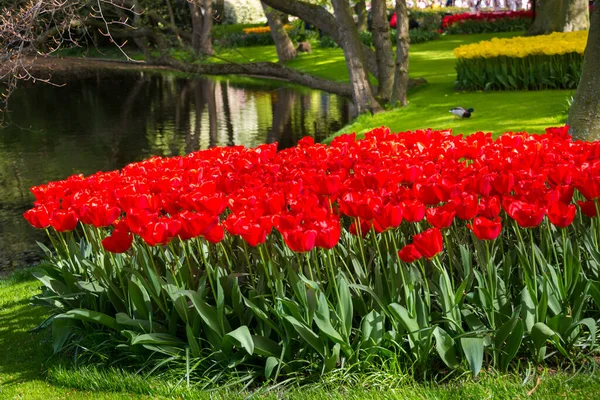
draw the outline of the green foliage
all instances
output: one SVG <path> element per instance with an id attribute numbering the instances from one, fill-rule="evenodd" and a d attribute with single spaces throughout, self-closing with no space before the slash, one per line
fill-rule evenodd
<path id="1" fill-rule="evenodd" d="M 144 364 L 153 371 L 184 364 L 184 378 L 203 377 L 215 385 L 230 374 L 238 374 L 245 383 L 317 377 L 350 365 L 361 371 L 392 362 L 416 376 L 431 374 L 431 366 L 445 364 L 450 371 L 470 370 L 474 377 L 487 366 L 503 372 L 517 367 L 520 358 L 528 358 L 534 362 L 581 362 L 595 351 L 597 322 L 600 312 L 600 253 L 594 248 L 600 239 L 600 224 L 581 215 L 568 229 L 557 229 L 546 220 L 538 230 L 521 230 L 513 220 L 505 220 L 505 234 L 493 243 L 480 241 L 463 227 L 456 226 L 446 234 L 447 251 L 444 256 L 411 264 L 400 263 L 396 254 L 407 238 L 426 226 L 403 225 L 399 230 L 358 238 L 343 230 L 340 244 L 333 250 L 316 250 L 303 254 L 293 254 L 275 233 L 264 244 L 252 249 L 239 237 L 228 237 L 216 246 L 201 238 L 172 242 L 166 247 L 150 247 L 137 238 L 130 254 L 109 254 L 98 245 L 105 232 L 86 226 L 81 239 L 72 233 L 60 234 L 52 241 L 57 254 L 47 253 L 49 261 L 34 274 L 44 288 L 32 301 L 53 310 L 51 321 L 54 350 L 59 353 L 67 347 L 78 352 L 95 347 L 77 341 L 102 333 L 109 339 L 101 341 L 111 354 L 107 359 L 154 360 Z"/>
<path id="2" fill-rule="evenodd" d="M 338 44 L 328 35 L 323 35 L 319 40 L 319 47 L 324 49 L 335 48 L 339 48 Z"/>
<path id="3" fill-rule="evenodd" d="M 500 18 L 502 19 L 488 20 L 466 20 L 453 24 L 447 29 L 447 33 L 452 34 L 471 34 L 484 33 L 507 32 L 516 32 L 528 30 L 532 23 L 531 18 Z"/>
<path id="4" fill-rule="evenodd" d="M 593 399 L 600 389 L 600 374 L 584 372 L 573 373 L 542 371 L 521 376 L 516 374 L 504 375 L 493 373 L 481 373 L 476 381 L 459 377 L 450 378 L 442 384 L 435 382 L 416 383 L 391 363 L 375 370 L 355 371 L 351 366 L 344 371 L 329 374 L 316 384 L 295 387 L 295 382 L 290 382 L 287 388 L 263 386 L 248 389 L 234 376 L 218 390 L 202 391 L 205 380 L 189 388 L 180 376 L 185 374 L 185 362 L 163 373 L 151 376 L 124 369 L 122 359 L 119 367 L 74 366 L 69 360 L 62 360 L 52 357 L 46 331 L 30 331 L 47 317 L 41 308 L 28 305 L 28 298 L 38 291 L 38 285 L 30 270 L 18 270 L 8 277 L 0 280 L 0 341 L 4 346 L 0 374 L 0 395 L 7 399 L 19 398 L 34 399 L 147 399 L 179 398 L 186 399 L 242 399 L 250 395 L 262 399 L 345 399 L 367 400 L 394 399 L 479 399 L 483 398 L 546 399 L 569 394 L 568 399 Z M 370 335 L 375 338 L 379 337 L 377 329 Z"/>
<path id="5" fill-rule="evenodd" d="M 274 45 L 274 41 L 270 32 L 260 33 L 244 33 L 243 29 L 252 27 L 265 26 L 264 24 L 248 24 L 244 25 L 223 25 L 219 28 L 215 27 L 219 33 L 215 35 L 215 44 L 221 47 L 226 48 L 261 46 L 265 46 Z M 306 30 L 303 21 L 295 21 L 292 25 L 292 29 L 287 31 L 288 35 L 293 42 L 298 43 L 298 42 L 315 40 L 318 36 L 318 32 L 311 30 Z"/>
<path id="6" fill-rule="evenodd" d="M 456 84 L 459 89 L 466 90 L 534 90 L 557 89 L 576 89 L 579 82 L 583 65 L 583 55 L 576 53 L 570 53 L 561 55 L 534 55 L 521 58 L 511 57 L 477 58 L 468 59 L 462 58 L 457 59 L 456 63 L 457 79 Z"/>
<path id="7" fill-rule="evenodd" d="M 413 29 L 409 30 L 410 43 L 413 44 L 422 43 L 438 39 L 441 35 L 435 30 L 424 29 L 418 28 L 420 29 Z M 319 47 L 324 48 L 338 48 L 339 46 L 328 35 L 324 35 L 319 41 Z M 359 34 L 360 41 L 367 46 L 374 47 L 372 33 L 368 31 L 361 31 Z M 395 46 L 397 41 L 397 34 L 396 30 L 390 30 L 390 38 L 393 46 Z"/>

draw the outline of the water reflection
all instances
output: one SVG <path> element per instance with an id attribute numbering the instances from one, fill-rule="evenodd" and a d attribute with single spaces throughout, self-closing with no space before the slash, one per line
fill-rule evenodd
<path id="1" fill-rule="evenodd" d="M 234 79 L 188 79 L 167 75 L 122 72 L 118 74 L 97 73 L 87 77 L 67 82 L 63 88 L 41 85 L 20 88 L 11 99 L 11 126 L 0 130 L 0 269 L 34 261 L 40 254 L 34 241 L 45 239 L 43 232 L 34 231 L 20 216 L 31 204 L 33 198 L 29 192 L 29 187 L 77 173 L 90 174 L 99 170 L 112 170 L 153 155 L 172 156 L 214 146 L 244 145 L 249 146 L 278 142 L 280 148 L 292 146 L 303 136 L 313 136 L 317 142 L 338 130 L 349 121 L 353 112 L 350 102 L 337 96 L 271 81 L 242 78 Z"/>

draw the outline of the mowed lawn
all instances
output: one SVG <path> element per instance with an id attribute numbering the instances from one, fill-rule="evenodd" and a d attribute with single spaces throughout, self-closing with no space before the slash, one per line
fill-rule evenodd
<path id="1" fill-rule="evenodd" d="M 458 46 L 498 37 L 510 37 L 517 36 L 521 33 L 497 33 L 493 34 L 459 35 L 444 35 L 438 40 L 412 46 L 410 50 L 410 76 L 413 78 L 424 77 L 428 83 L 413 90 L 409 95 L 409 103 L 407 107 L 394 109 L 372 116 L 361 116 L 355 121 L 342 129 L 339 133 L 347 133 L 352 132 L 363 133 L 374 127 L 387 126 L 393 131 L 402 131 L 427 128 L 442 129 L 452 128 L 455 133 L 492 132 L 497 135 L 507 131 L 525 131 L 533 133 L 543 132 L 546 127 L 564 125 L 568 109 L 567 100 L 575 92 L 568 90 L 490 92 L 463 92 L 455 90 L 455 59 L 452 52 Z M 338 81 L 348 81 L 348 74 L 342 50 L 314 48 L 311 54 L 302 54 L 296 59 L 287 63 L 290 67 L 321 77 Z M 220 52 L 214 62 L 221 62 L 228 60 L 236 62 L 277 61 L 277 56 L 272 46 L 242 48 Z M 470 119 L 458 119 L 448 112 L 453 107 L 475 108 L 475 111 Z"/>

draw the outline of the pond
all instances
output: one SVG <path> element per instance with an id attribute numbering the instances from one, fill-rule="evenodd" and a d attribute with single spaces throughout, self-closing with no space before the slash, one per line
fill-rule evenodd
<path id="1" fill-rule="evenodd" d="M 41 252 L 35 241 L 46 241 L 45 233 L 31 228 L 22 217 L 22 213 L 32 206 L 33 197 L 29 191 L 30 187 L 78 173 L 87 174 L 121 168 L 127 164 L 154 155 L 167 156 L 180 155 L 214 146 L 243 145 L 253 147 L 263 143 L 278 143 L 280 148 L 293 146 L 303 136 L 313 136 L 318 142 L 343 127 L 353 116 L 353 108 L 348 100 L 334 95 L 274 81 L 245 78 L 183 78 L 171 74 L 139 72 L 100 72 L 70 80 L 60 87 L 43 84 L 21 86 L 10 98 L 10 125 L 0 129 L 0 270 L 35 263 L 41 258 Z"/>

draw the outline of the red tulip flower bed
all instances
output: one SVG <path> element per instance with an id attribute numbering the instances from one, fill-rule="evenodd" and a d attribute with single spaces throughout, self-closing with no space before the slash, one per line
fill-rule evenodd
<path id="1" fill-rule="evenodd" d="M 71 332 L 77 326 L 92 330 L 103 324 L 108 334 L 127 338 L 129 348 L 168 354 L 175 360 L 197 357 L 199 374 L 214 364 L 226 369 L 252 370 L 268 380 L 294 372 L 300 363 L 324 373 L 348 362 L 371 362 L 378 348 L 402 348 L 383 357 L 400 357 L 409 365 L 425 366 L 435 356 L 452 368 L 468 367 L 477 375 L 484 361 L 505 371 L 521 353 L 541 362 L 553 351 L 568 359 L 593 348 L 600 301 L 598 202 L 600 195 L 600 143 L 572 142 L 565 128 L 550 128 L 545 134 L 507 133 L 496 139 L 481 132 L 465 137 L 430 130 L 394 134 L 381 127 L 356 140 L 355 135 L 340 135 L 329 145 L 317 144 L 305 137 L 296 147 L 278 152 L 274 146 L 214 148 L 175 158 L 155 157 L 126 166 L 120 171 L 102 172 L 86 177 L 79 175 L 33 188 L 36 206 L 23 215 L 36 228 L 47 229 L 54 247 L 44 273 L 37 276 L 46 287 L 38 300 L 58 309 L 54 322 L 57 332 Z M 67 339 L 59 334 L 54 337 L 60 349 Z"/>
<path id="2" fill-rule="evenodd" d="M 492 32 L 517 31 L 526 30 L 532 22 L 532 11 L 528 10 L 522 10 L 518 11 L 499 11 L 472 13 L 457 14 L 445 16 L 442 20 L 442 29 L 451 33 L 462 33 L 466 34 Z"/>

